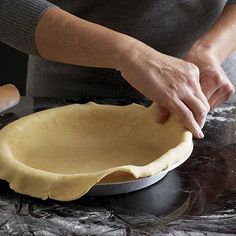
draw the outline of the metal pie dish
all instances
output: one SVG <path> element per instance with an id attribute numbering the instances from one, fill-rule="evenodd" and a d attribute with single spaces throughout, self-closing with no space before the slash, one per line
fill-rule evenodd
<path id="1" fill-rule="evenodd" d="M 140 190 L 148 187 L 158 182 L 164 178 L 171 170 L 173 170 L 178 167 L 182 164 L 189 158 L 190 154 L 189 154 L 178 162 L 157 174 L 148 177 L 130 180 L 125 181 L 121 182 L 98 183 L 91 188 L 87 194 L 89 196 L 103 196 L 112 195 L 123 194 L 132 192 Z"/>

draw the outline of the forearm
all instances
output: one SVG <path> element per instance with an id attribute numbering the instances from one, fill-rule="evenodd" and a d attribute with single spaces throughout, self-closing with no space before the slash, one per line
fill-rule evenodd
<path id="1" fill-rule="evenodd" d="M 222 14 L 218 20 L 207 33 L 205 33 L 202 37 L 197 40 L 193 46 L 193 47 L 196 50 L 192 50 L 195 54 L 197 50 L 200 53 L 206 51 L 210 52 L 216 60 L 220 63 L 222 63 L 232 52 L 236 50 L 236 4 L 231 4 L 227 6 L 226 6 Z"/>
<path id="2" fill-rule="evenodd" d="M 95 67 L 101 67 L 119 69 L 123 59 L 128 53 L 133 44 L 135 44 L 137 40 L 125 35 L 96 24 L 83 20 L 64 11 L 58 8 L 54 8 L 48 10 L 41 18 L 36 29 L 35 37 L 37 50 L 40 56 L 46 59 L 65 63 L 79 65 Z"/>

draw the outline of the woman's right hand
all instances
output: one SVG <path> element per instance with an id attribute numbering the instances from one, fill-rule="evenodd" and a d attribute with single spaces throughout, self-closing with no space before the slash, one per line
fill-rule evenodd
<path id="1" fill-rule="evenodd" d="M 209 106 L 205 97 L 200 88 L 198 68 L 194 65 L 179 59 L 162 54 L 148 46 L 133 38 L 109 29 L 100 25 L 86 21 L 58 8 L 49 8 L 40 19 L 35 32 L 35 42 L 37 50 L 40 56 L 48 60 L 83 66 L 109 68 L 115 69 L 119 70 L 124 78 L 134 87 L 147 97 L 158 103 L 162 121 L 163 117 L 167 117 L 169 111 L 175 112 L 183 121 L 186 126 L 196 137 L 201 138 L 203 134 L 199 126 L 203 125 L 206 115 L 209 110 Z"/>
<path id="2" fill-rule="evenodd" d="M 199 72 L 198 67 L 193 64 L 180 59 L 163 54 L 144 44 L 138 42 L 137 44 L 134 44 L 132 48 L 127 51 L 125 59 L 120 67 L 121 74 L 131 85 L 144 95 L 153 101 L 158 103 L 159 113 L 157 120 L 160 122 L 166 120 L 170 111 L 175 113 L 183 122 L 188 129 L 192 132 L 195 137 L 200 138 L 204 137 L 201 128 L 204 124 L 206 116 L 210 109 L 208 102 L 200 87 L 199 78 Z"/>

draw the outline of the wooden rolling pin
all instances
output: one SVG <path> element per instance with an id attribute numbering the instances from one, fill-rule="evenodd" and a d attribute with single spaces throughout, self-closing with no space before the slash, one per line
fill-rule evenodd
<path id="1" fill-rule="evenodd" d="M 7 85 L 0 86 L 0 112 L 1 112 L 10 108 L 14 106 L 19 103 L 20 99 L 20 95 L 18 90 L 15 86 L 11 84 L 7 84 Z"/>

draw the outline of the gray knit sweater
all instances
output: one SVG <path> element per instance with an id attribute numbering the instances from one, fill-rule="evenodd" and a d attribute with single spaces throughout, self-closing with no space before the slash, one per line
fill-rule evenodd
<path id="1" fill-rule="evenodd" d="M 34 96 L 79 97 L 83 96 L 141 98 L 142 96 L 124 81 L 118 72 L 106 69 L 92 68 L 61 64 L 44 60 L 37 56 L 37 52 L 34 40 L 34 32 L 41 15 L 50 7 L 58 6 L 63 9 L 87 20 L 101 24 L 113 29 L 130 35 L 148 44 L 154 48 L 165 53 L 180 57 L 191 45 L 194 41 L 212 25 L 219 16 L 226 4 L 236 3 L 236 0 L 184 0 L 118 0 L 51 0 L 50 2 L 45 0 L 0 0 L 0 41 L 28 54 L 31 54 L 28 67 L 28 92 Z"/>

